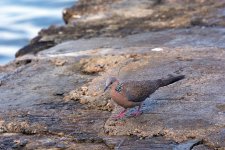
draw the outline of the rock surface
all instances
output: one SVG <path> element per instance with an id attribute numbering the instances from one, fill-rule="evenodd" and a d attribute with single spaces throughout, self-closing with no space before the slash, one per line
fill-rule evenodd
<path id="1" fill-rule="evenodd" d="M 178 150 L 187 149 L 199 150 L 206 149 L 225 149 L 225 106 L 224 91 L 225 81 L 224 74 L 225 54 L 224 50 L 225 30 L 221 27 L 224 23 L 216 12 L 221 11 L 224 6 L 223 1 L 217 2 L 200 0 L 190 1 L 167 0 L 163 1 L 143 1 L 111 0 L 106 2 L 101 0 L 95 1 L 81 0 L 77 5 L 67 10 L 64 15 L 65 22 L 70 25 L 57 28 L 53 27 L 40 32 L 40 35 L 30 43 L 37 43 L 37 39 L 43 41 L 56 41 L 53 45 L 40 49 L 34 45 L 36 51 L 29 47 L 25 51 L 21 50 L 17 53 L 18 59 L 0 68 L 0 149 L 91 149 L 134 149 L 174 149 Z M 125 118 L 120 120 L 111 119 L 121 108 L 112 102 L 108 93 L 102 93 L 106 77 L 114 75 L 123 80 L 133 80 L 156 79 L 171 74 L 183 74 L 187 77 L 181 81 L 160 89 L 145 101 L 142 115 L 135 118 L 129 117 L 130 110 Z M 208 21 L 200 26 L 193 26 L 190 22 L 190 18 L 194 13 Z M 75 15 L 85 16 L 77 20 L 75 26 L 71 26 L 74 20 L 70 16 L 75 12 L 79 13 Z M 93 15 L 94 13 L 104 17 L 105 22 Z M 168 19 L 180 23 L 179 25 L 172 25 Z M 155 14 L 159 16 L 152 20 L 148 18 Z M 159 12 L 163 12 L 174 17 L 164 16 Z M 188 21 L 176 20 L 185 17 Z M 108 15 L 109 13 L 113 14 L 117 13 L 117 17 Z M 28 53 L 36 53 L 36 55 L 23 55 Z M 158 26 L 160 17 L 162 26 Z M 159 28 L 152 27 L 153 22 Z M 211 19 L 217 19 L 216 23 Z M 148 31 L 157 29 L 159 31 Z M 203 12 L 208 13 L 203 16 Z M 61 30 L 66 31 L 61 34 Z M 135 11 L 139 13 L 131 13 Z"/>
<path id="2" fill-rule="evenodd" d="M 195 26 L 205 26 L 209 27 L 216 26 L 224 26 L 224 19 L 225 15 L 224 11 L 225 1 L 203 0 L 147 0 L 106 0 L 79 0 L 77 4 L 70 8 L 63 10 L 63 18 L 67 25 L 68 26 L 52 26 L 47 29 L 41 30 L 38 35 L 30 43 L 30 44 L 21 49 L 17 52 L 16 57 L 24 55 L 28 53 L 35 54 L 43 50 L 63 42 L 70 40 L 75 40 L 83 38 L 102 37 L 122 37 L 129 35 L 146 32 L 147 31 L 156 31 L 166 29 L 174 29 Z"/>

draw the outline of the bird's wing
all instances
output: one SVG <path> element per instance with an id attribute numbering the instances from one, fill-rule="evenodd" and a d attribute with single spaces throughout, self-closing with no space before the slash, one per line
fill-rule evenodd
<path id="1" fill-rule="evenodd" d="M 148 80 L 146 81 L 130 81 L 123 83 L 125 87 L 125 94 L 127 97 L 129 101 L 137 102 L 141 102 L 145 100 L 145 99 L 150 96 L 149 95 L 155 92 L 159 87 L 158 81 L 157 80 L 153 80 L 153 81 Z"/>

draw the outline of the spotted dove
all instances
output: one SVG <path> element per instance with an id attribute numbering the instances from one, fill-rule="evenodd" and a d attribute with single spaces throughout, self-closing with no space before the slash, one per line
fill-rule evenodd
<path id="1" fill-rule="evenodd" d="M 131 115 L 136 116 L 142 113 L 140 112 L 141 106 L 143 101 L 158 89 L 161 87 L 169 85 L 182 79 L 184 79 L 185 75 L 181 75 L 179 76 L 169 76 L 171 77 L 156 80 L 152 80 L 134 81 L 126 81 L 122 82 L 117 79 L 118 78 L 112 77 L 108 78 L 106 82 L 106 85 L 104 91 L 106 91 L 110 86 L 111 88 L 110 93 L 111 97 L 116 103 L 124 108 L 124 110 L 118 114 L 115 118 L 123 118 L 127 110 L 127 108 L 131 108 L 137 106 L 138 106 L 138 110 Z"/>

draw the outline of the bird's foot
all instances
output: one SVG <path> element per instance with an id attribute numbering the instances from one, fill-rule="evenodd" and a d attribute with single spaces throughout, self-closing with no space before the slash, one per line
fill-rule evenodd
<path id="1" fill-rule="evenodd" d="M 115 119 L 115 120 L 124 118 L 125 114 L 126 113 L 121 113 L 117 115 L 112 118 Z"/>
<path id="2" fill-rule="evenodd" d="M 142 114 L 142 111 L 136 111 L 132 113 L 131 112 L 131 116 L 136 117 Z"/>
<path id="3" fill-rule="evenodd" d="M 126 113 L 126 109 L 125 109 L 117 115 L 112 118 L 116 120 L 119 119 L 120 119 L 124 117 Z"/>

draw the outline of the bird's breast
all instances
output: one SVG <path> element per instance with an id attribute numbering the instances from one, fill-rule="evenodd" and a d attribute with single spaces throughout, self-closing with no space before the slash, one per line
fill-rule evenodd
<path id="1" fill-rule="evenodd" d="M 115 82 L 112 86 L 110 92 L 111 98 L 119 105 L 125 108 L 128 108 L 136 106 L 136 103 L 129 101 L 127 97 L 125 91 L 126 93 L 126 89 L 125 89 L 126 87 L 122 84 L 118 82 Z"/>

